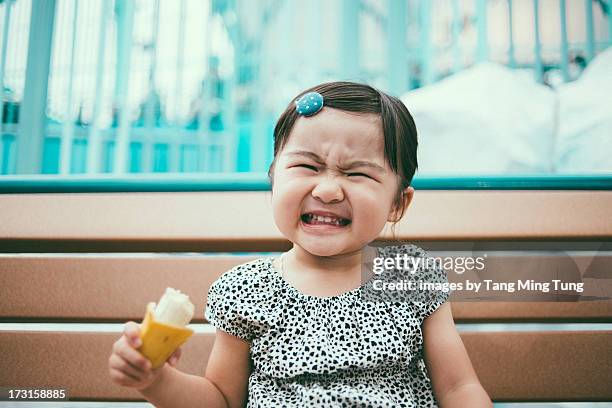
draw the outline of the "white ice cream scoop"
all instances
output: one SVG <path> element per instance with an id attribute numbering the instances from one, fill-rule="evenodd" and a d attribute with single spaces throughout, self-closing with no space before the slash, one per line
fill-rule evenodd
<path id="1" fill-rule="evenodd" d="M 195 307 L 190 301 L 188 296 L 175 289 L 168 287 L 155 308 L 154 314 L 156 322 L 164 323 L 176 326 L 183 327 L 187 325 L 191 320 L 193 318 Z"/>

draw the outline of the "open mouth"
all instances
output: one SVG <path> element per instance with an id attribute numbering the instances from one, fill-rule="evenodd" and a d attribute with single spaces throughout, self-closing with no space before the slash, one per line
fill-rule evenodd
<path id="1" fill-rule="evenodd" d="M 349 225 L 351 222 L 351 220 L 339 217 L 338 218 L 325 216 L 314 215 L 310 213 L 306 213 L 301 216 L 301 220 L 308 225 L 326 225 L 330 226 L 343 227 Z"/>

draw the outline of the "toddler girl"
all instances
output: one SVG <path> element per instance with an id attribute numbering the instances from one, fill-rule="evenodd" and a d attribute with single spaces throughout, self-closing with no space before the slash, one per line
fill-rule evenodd
<path id="1" fill-rule="evenodd" d="M 391 292 L 377 300 L 369 297 L 376 276 L 370 267 L 375 259 L 401 256 L 426 257 L 425 251 L 414 245 L 370 246 L 388 222 L 398 223 L 415 194 L 410 184 L 417 167 L 417 133 L 413 119 L 401 101 L 367 85 L 345 82 L 322 83 L 304 92 L 283 112 L 274 130 L 274 158 L 268 173 L 272 186 L 272 206 L 275 223 L 283 235 L 294 244 L 292 249 L 278 257 L 264 257 L 235 267 L 218 278 L 210 288 L 205 315 L 208 321 L 218 329 L 204 377 L 186 374 L 174 368 L 181 349 L 164 366 L 156 370 L 136 351 L 139 325 L 128 321 L 123 336 L 116 342 L 108 364 L 111 377 L 118 384 L 138 389 L 147 400 L 159 407 L 436 407 L 492 407 L 491 401 L 480 384 L 455 327 L 446 292 L 440 291 L 424 298 L 408 298 Z M 444 269 L 424 267 L 416 275 L 419 280 L 447 281 Z"/>

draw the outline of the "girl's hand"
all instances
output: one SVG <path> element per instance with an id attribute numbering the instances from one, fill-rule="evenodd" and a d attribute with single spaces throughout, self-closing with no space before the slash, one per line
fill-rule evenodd
<path id="1" fill-rule="evenodd" d="M 150 361 L 137 350 L 141 345 L 141 341 L 139 336 L 140 330 L 140 325 L 132 321 L 130 321 L 125 324 L 123 335 L 114 343 L 111 354 L 108 361 L 110 378 L 116 383 L 120 385 L 141 390 L 150 386 L 160 375 L 164 366 L 152 370 Z M 167 362 L 173 367 L 176 365 L 182 353 L 180 346 L 170 357 Z"/>

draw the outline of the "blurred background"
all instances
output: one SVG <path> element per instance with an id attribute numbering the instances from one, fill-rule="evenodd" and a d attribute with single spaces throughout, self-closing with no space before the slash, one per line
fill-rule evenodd
<path id="1" fill-rule="evenodd" d="M 419 176 L 552 175 L 612 175 L 612 0 L 236 0 L 0 0 L 0 113 L 0 175 L 77 174 L 122 176 L 128 173 L 265 173 L 272 159 L 274 123 L 282 111 L 298 92 L 317 83 L 338 80 L 365 82 L 402 99 L 415 118 L 419 134 Z"/>

